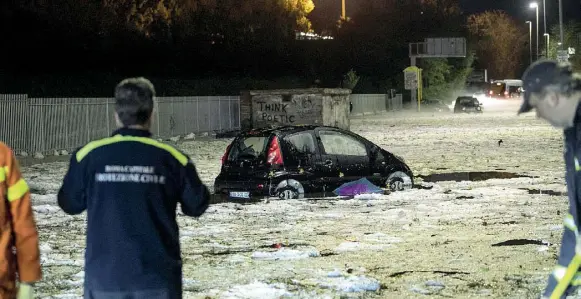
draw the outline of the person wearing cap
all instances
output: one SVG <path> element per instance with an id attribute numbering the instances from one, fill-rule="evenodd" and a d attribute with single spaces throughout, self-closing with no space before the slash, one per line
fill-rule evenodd
<path id="1" fill-rule="evenodd" d="M 210 195 L 208 189 L 201 181 L 191 158 L 176 148 L 152 138 L 151 127 L 154 108 L 155 88 L 149 80 L 141 77 L 124 79 L 115 89 L 115 118 L 118 127 L 110 137 L 90 142 L 71 154 L 70 164 L 57 197 L 58 204 L 65 213 L 75 215 L 87 212 L 84 294 L 84 299 L 182 299 L 182 262 L 176 210 L 178 203 L 185 216 L 200 217 L 208 207 Z"/>
<path id="2" fill-rule="evenodd" d="M 581 121 L 581 109 L 579 103 L 581 99 L 581 79 L 573 73 L 570 65 L 548 60 L 541 60 L 528 67 L 523 76 L 524 100 L 517 114 L 525 113 L 535 109 L 538 117 L 545 120 L 554 126 L 564 130 L 565 146 L 564 156 L 566 167 L 566 180 L 569 202 L 569 212 L 564 219 L 564 231 L 557 266 L 549 276 L 548 282 L 542 298 L 565 298 L 573 294 L 581 283 L 581 276 L 578 272 L 581 265 L 581 239 L 579 232 L 581 209 L 581 194 L 576 187 L 581 181 L 577 179 L 577 174 L 581 169 L 578 159 L 581 155 Z"/>

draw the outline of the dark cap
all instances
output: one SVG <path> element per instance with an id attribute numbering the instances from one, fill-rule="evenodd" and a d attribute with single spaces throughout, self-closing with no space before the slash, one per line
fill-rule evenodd
<path id="1" fill-rule="evenodd" d="M 571 68 L 569 64 L 560 64 L 552 60 L 540 60 L 530 65 L 524 73 L 522 80 L 523 81 L 524 97 L 523 103 L 518 111 L 519 114 L 531 111 L 533 108 L 530 102 L 530 97 L 532 93 L 541 92 L 547 85 L 559 84 L 570 80 L 572 73 Z"/>

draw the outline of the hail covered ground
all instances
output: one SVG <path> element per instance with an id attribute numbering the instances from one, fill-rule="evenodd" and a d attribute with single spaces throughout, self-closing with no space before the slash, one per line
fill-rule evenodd
<path id="1" fill-rule="evenodd" d="M 461 115 L 449 113 L 401 113 L 358 117 L 352 120 L 352 130 L 405 159 L 416 176 L 417 188 L 388 195 L 360 196 L 353 199 L 298 200 L 280 201 L 275 199 L 253 204 L 227 203 L 213 204 L 199 220 L 179 215 L 184 266 L 184 298 L 434 298 L 443 296 L 457 298 L 534 298 L 538 296 L 555 262 L 562 231 L 562 221 L 567 209 L 562 152 L 562 132 L 538 120 L 532 114 L 516 117 L 517 101 L 489 108 L 481 115 Z M 69 216 L 60 211 L 56 203 L 56 194 L 67 166 L 64 161 L 23 167 L 23 172 L 32 189 L 35 214 L 39 226 L 44 280 L 37 285 L 38 298 L 77 298 L 82 297 L 85 215 Z M 220 167 L 220 158 L 230 140 L 202 139 L 178 144 L 180 148 L 192 156 L 204 183 L 211 187 Z"/>

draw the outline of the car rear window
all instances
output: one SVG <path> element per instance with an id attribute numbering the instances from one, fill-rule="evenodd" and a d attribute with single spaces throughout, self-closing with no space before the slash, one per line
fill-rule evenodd
<path id="1" fill-rule="evenodd" d="M 493 83 L 491 84 L 490 85 L 490 90 L 493 91 L 494 94 L 500 94 L 504 92 L 506 87 L 504 83 Z"/>
<path id="2" fill-rule="evenodd" d="M 266 136 L 254 136 L 241 138 L 236 139 L 233 143 L 228 156 L 228 161 L 235 161 L 241 159 L 254 159 L 265 153 L 266 147 L 267 147 L 268 137 Z"/>
<path id="3" fill-rule="evenodd" d="M 521 87 L 517 86 L 509 86 L 509 92 L 512 93 L 517 93 L 521 90 L 518 89 Z"/>

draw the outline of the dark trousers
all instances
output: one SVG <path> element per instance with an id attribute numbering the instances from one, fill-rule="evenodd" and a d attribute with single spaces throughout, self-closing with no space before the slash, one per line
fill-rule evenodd
<path id="1" fill-rule="evenodd" d="M 125 292 L 111 292 L 88 290 L 85 287 L 84 294 L 84 299 L 182 299 L 182 294 L 181 290 L 157 289 L 148 290 L 144 290 Z"/>

